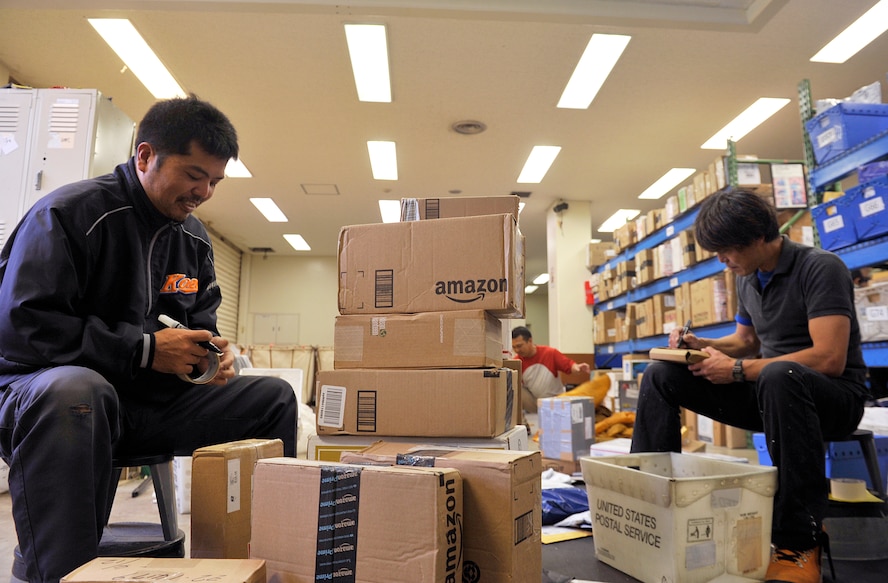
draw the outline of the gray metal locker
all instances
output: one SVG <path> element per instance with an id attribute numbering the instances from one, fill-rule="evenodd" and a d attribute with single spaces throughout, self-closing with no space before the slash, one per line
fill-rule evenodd
<path id="1" fill-rule="evenodd" d="M 4 142 L 4 135 L 13 135 L 18 148 L 6 159 L 4 152 L 0 149 L 0 184 L 14 185 L 7 192 L 6 185 L 0 199 L 0 222 L 5 226 L 0 245 L 3 244 L 19 219 L 38 199 L 62 185 L 110 172 L 118 164 L 127 160 L 132 154 L 135 129 L 134 122 L 95 89 L 0 89 L 0 125 L 7 118 L 11 130 L 6 134 L 0 128 L 0 145 Z M 6 198 L 17 197 L 17 204 Z M 23 168 L 20 156 L 26 161 Z"/>

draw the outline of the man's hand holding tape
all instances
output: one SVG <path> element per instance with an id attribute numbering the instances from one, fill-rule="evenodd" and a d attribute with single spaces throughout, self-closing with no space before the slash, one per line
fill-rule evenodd
<path id="1" fill-rule="evenodd" d="M 180 376 L 200 378 L 218 358 L 219 371 L 205 384 L 222 385 L 235 376 L 234 363 L 235 357 L 230 349 L 228 340 L 220 337 L 214 337 L 211 332 L 204 330 L 192 330 L 185 328 L 164 328 L 154 333 L 156 343 L 152 369 L 160 372 L 176 374 Z M 222 350 L 223 355 L 217 355 L 197 343 L 209 341 Z"/>

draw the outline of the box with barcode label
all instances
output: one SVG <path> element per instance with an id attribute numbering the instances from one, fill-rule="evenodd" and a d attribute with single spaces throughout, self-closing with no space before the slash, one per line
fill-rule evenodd
<path id="1" fill-rule="evenodd" d="M 318 371 L 317 435 L 356 435 L 454 437 L 494 437 L 510 429 L 514 425 L 513 407 L 520 406 L 520 396 L 516 404 L 515 390 L 521 390 L 512 383 L 512 370 L 508 368 L 489 369 L 442 369 L 420 370 L 398 369 L 353 369 Z"/>
<path id="2" fill-rule="evenodd" d="M 860 288 L 855 289 L 855 307 L 860 330 L 861 341 L 870 342 L 888 340 L 888 281 Z"/>
<path id="3" fill-rule="evenodd" d="M 525 306 L 524 239 L 512 214 L 500 214 L 455 218 L 347 226 L 340 230 L 338 250 L 339 285 L 338 290 L 338 306 L 340 314 L 368 314 L 409 313 L 482 309 L 502 318 L 523 318 Z"/>
<path id="4" fill-rule="evenodd" d="M 588 454 L 590 445 L 595 442 L 595 403 L 591 397 L 553 397 L 537 399 L 540 430 L 540 449 L 544 458 L 572 461 Z"/>

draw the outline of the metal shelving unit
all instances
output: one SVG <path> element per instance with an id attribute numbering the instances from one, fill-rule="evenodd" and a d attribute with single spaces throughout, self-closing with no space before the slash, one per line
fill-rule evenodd
<path id="1" fill-rule="evenodd" d="M 803 130 L 806 157 L 808 161 L 809 199 L 809 206 L 813 206 L 822 202 L 822 193 L 835 183 L 854 172 L 860 166 L 888 155 L 888 132 L 884 132 L 846 151 L 822 165 L 815 166 L 813 152 L 807 133 Z M 868 266 L 888 260 L 888 236 L 860 242 L 850 246 L 834 250 L 851 269 Z M 883 367 L 888 366 L 888 342 L 874 342 L 862 344 L 864 359 L 868 366 Z M 798 87 L 801 124 L 814 117 L 809 80 L 802 80 Z"/>

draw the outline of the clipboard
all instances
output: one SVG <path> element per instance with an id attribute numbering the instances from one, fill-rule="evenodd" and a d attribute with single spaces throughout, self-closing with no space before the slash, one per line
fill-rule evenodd
<path id="1" fill-rule="evenodd" d="M 649 359 L 686 364 L 692 364 L 700 362 L 710 356 L 707 352 L 700 350 L 685 348 L 652 348 L 649 353 Z"/>

